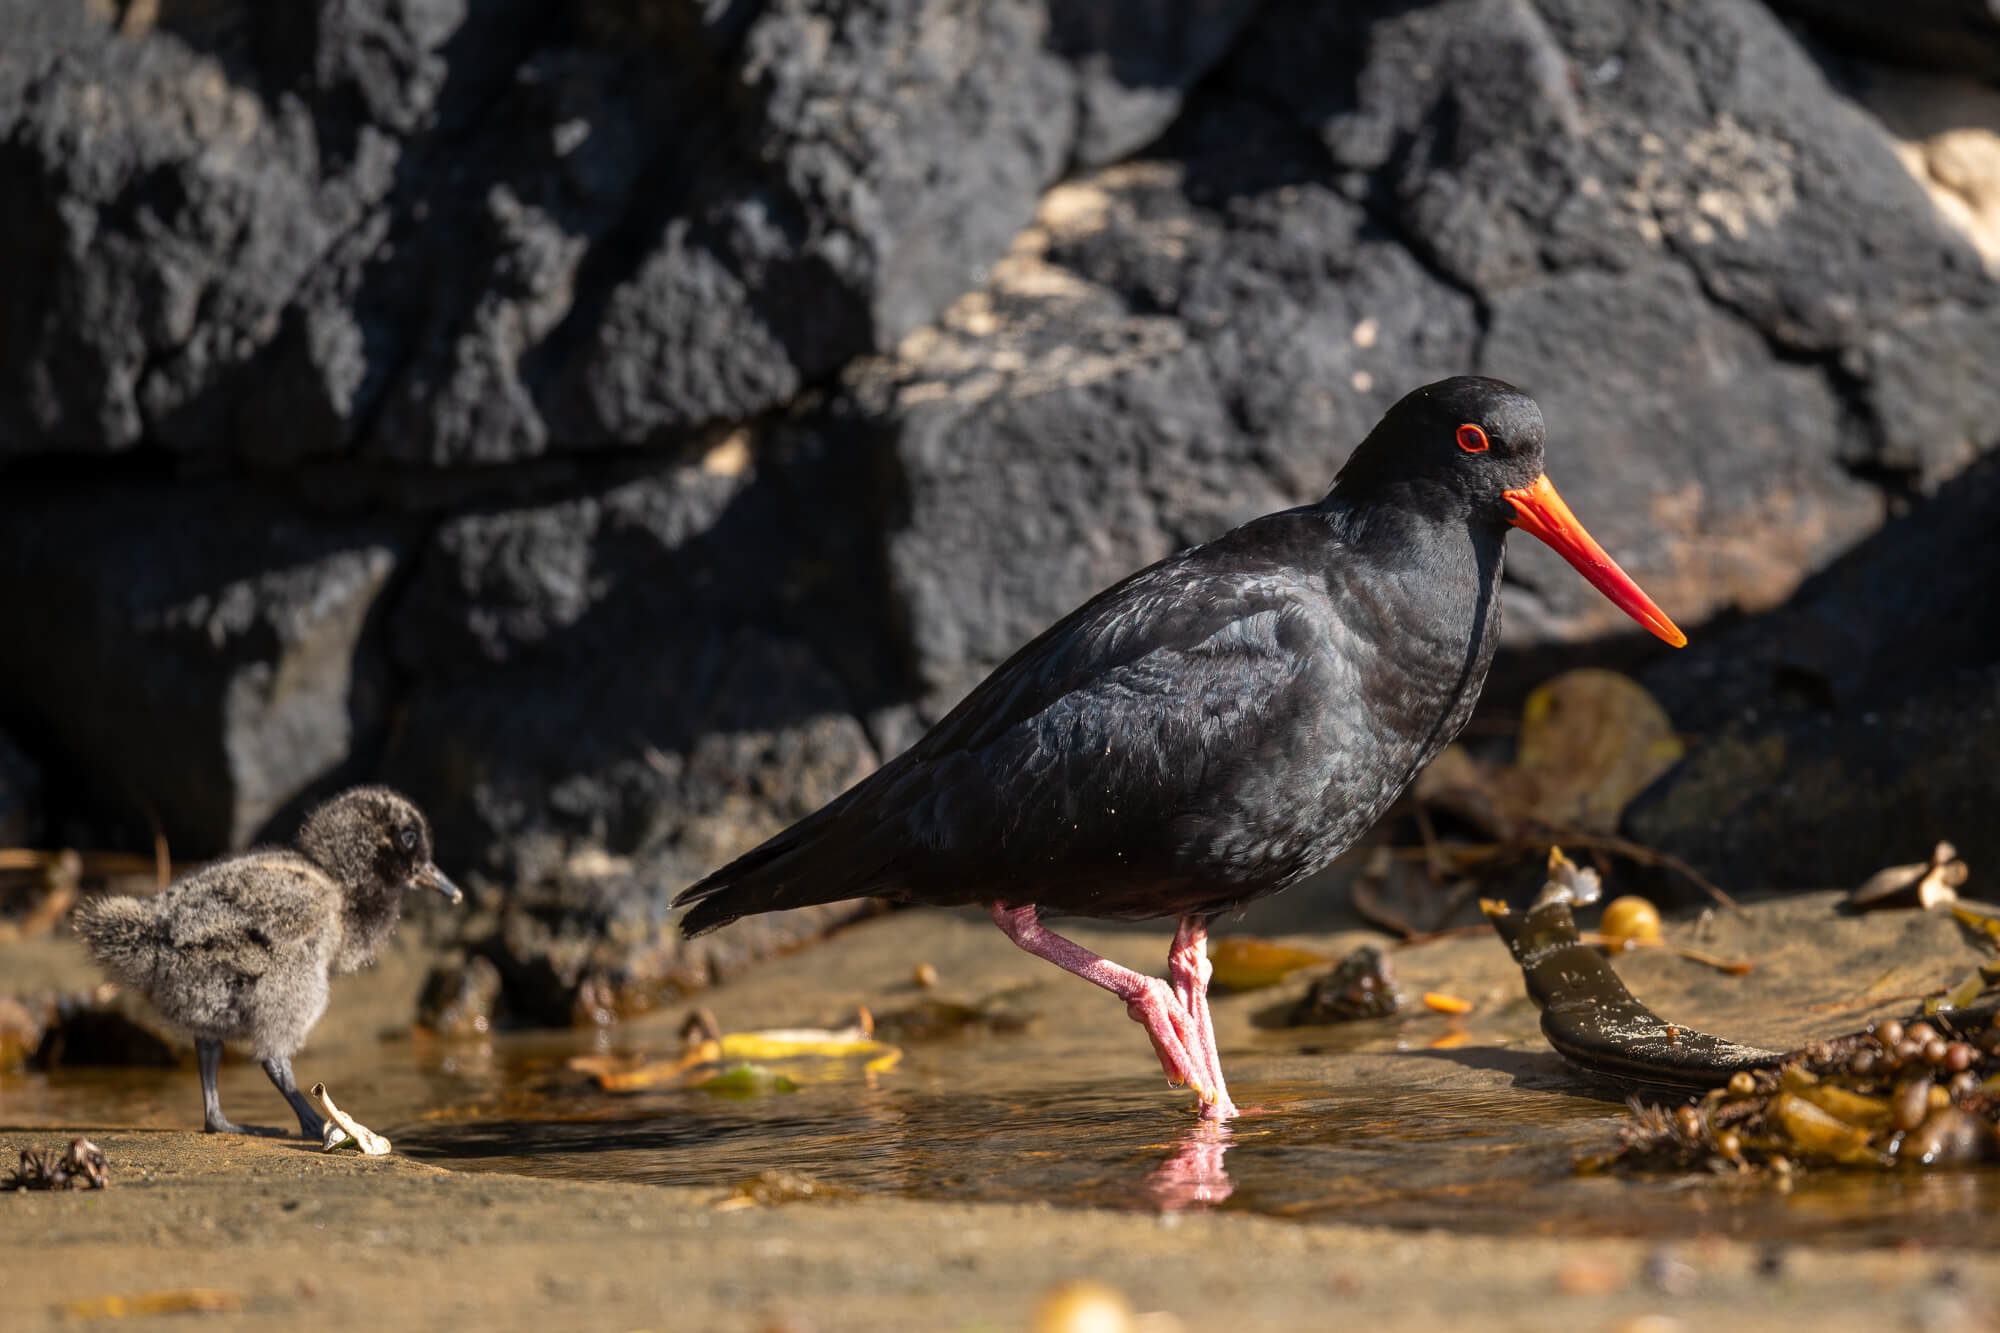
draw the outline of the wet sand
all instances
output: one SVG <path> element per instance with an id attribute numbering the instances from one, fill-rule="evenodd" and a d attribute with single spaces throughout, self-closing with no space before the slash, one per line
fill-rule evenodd
<path id="1" fill-rule="evenodd" d="M 1986 1326 L 2000 1295 L 2000 1262 L 1986 1256 L 1796 1248 L 1769 1254 L 1758 1244 L 1716 1239 L 1663 1247 L 1628 1241 L 1558 1242 L 1285 1222 L 1238 1216 L 1133 1216 L 1040 1206 L 927 1204 L 885 1199 L 716 1211 L 717 1191 L 459 1174 L 403 1159 L 326 1158 L 285 1143 L 115 1131 L 97 1139 L 120 1167 L 117 1185 L 102 1194 L 18 1194 L 0 1198 L 0 1322 L 15 1330 L 75 1325 L 59 1311 L 66 1301 L 196 1286 L 235 1294 L 241 1309 L 203 1317 L 203 1326 L 422 1329 L 999 1329 L 1028 1327 L 1042 1293 L 1065 1278 L 1091 1278 L 1120 1288 L 1139 1310 L 1172 1313 L 1184 1327 L 1417 1329 L 1469 1324 L 1508 1329 L 1676 1327 L 1633 1321 L 1668 1315 L 1685 1328 L 1946 1328 Z"/>
<path id="2" fill-rule="evenodd" d="M 0 1194 L 0 1327 L 74 1326 L 64 1302 L 193 1286 L 233 1293 L 237 1311 L 185 1316 L 210 1326 L 442 1328 L 1027 1328 L 1041 1296 L 1065 1278 L 1100 1279 L 1183 1326 L 1605 1328 L 1731 1328 L 1810 1320 L 1817 1328 L 1986 1327 L 2000 1310 L 2000 1259 L 1979 1238 L 1996 1217 L 1995 1171 L 1808 1182 L 1790 1197 L 1710 1180 L 1578 1187 L 1566 1170 L 1568 1146 L 1602 1141 L 1618 1103 L 1547 1052 L 1505 952 L 1490 934 L 1449 939 L 1394 954 L 1406 990 L 1445 989 L 1476 1002 L 1473 1015 L 1299 1030 L 1268 1025 L 1305 982 L 1220 1001 L 1222 1044 L 1239 1100 L 1273 1108 L 1233 1129 L 1227 1200 L 1146 1198 L 1144 1182 L 1197 1138 L 1186 1095 L 1163 1088 L 1141 1035 L 1111 999 L 1024 956 L 974 916 L 911 912 L 869 923 L 702 998 L 729 1029 L 841 1021 L 860 1002 L 883 1014 L 919 998 L 910 969 L 931 961 L 944 996 L 968 1001 L 1019 986 L 1038 1018 L 1026 1033 L 910 1045 L 904 1064 L 873 1082 L 808 1087 L 782 1103 L 729 1105 L 689 1092 L 618 1102 L 553 1072 L 574 1049 L 671 1050 L 679 1009 L 608 1033 L 508 1038 L 481 1047 L 427 1042 L 404 1035 L 422 950 L 393 949 L 380 971 L 338 983 L 329 1019 L 298 1066 L 398 1144 L 393 1159 L 324 1158 L 297 1143 L 189 1134 L 200 1113 L 193 1068 L 0 1077 L 0 1148 L 90 1133 L 112 1159 L 113 1188 L 98 1194 Z M 1676 1020 L 1775 1046 L 1852 1027 L 1899 995 L 1962 973 L 1978 955 L 1940 916 L 1836 917 L 1825 894 L 1671 932 L 1759 968 L 1736 979 L 1660 954 L 1620 960 L 1634 991 Z M 857 1187 L 857 1200 L 717 1210 L 727 1188 L 767 1163 Z M 252 1064 L 225 1069 L 225 1105 L 255 1123 L 283 1124 L 282 1105 Z M 1162 931 L 1077 929 L 1079 938 L 1124 960 L 1157 967 L 1167 939 Z M 38 978 L 74 979 L 73 941 L 38 941 Z M 1042 1154 L 1036 1170 L 913 1171 L 912 1161 L 994 1163 Z M 1366 936 L 1319 928 L 1286 935 L 1332 952 Z M 1305 924 L 1273 912 L 1231 927 L 1276 932 Z M 1408 1141 L 1379 1131 L 1385 1105 L 1411 1121 Z M 1401 1172 L 1423 1188 L 1385 1189 Z"/>

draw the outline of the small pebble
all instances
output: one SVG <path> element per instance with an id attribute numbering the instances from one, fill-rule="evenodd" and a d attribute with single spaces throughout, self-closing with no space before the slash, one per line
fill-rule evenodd
<path id="1" fill-rule="evenodd" d="M 1748 1096 L 1754 1093 L 1756 1087 L 1754 1078 L 1746 1071 L 1739 1071 L 1731 1075 L 1727 1087 L 1730 1094 L 1736 1096 Z"/>
<path id="2" fill-rule="evenodd" d="M 1899 1147 L 1898 1156 L 1901 1160 L 1918 1162 L 1925 1165 L 1952 1165 L 1976 1161 L 1981 1154 L 1983 1135 L 1981 1125 L 1967 1114 L 1951 1106 L 1932 1113 L 1918 1128 L 1910 1132 Z"/>
<path id="3" fill-rule="evenodd" d="M 1613 940 L 1620 941 L 1630 940 L 1659 941 L 1662 937 L 1661 920 L 1657 908 L 1648 900 L 1642 897 L 1628 895 L 1616 899 L 1605 906 L 1600 923 L 1600 933 Z"/>
<path id="4" fill-rule="evenodd" d="M 1927 1078 L 1917 1078 L 1902 1085 L 1896 1090 L 1891 1105 L 1891 1123 L 1898 1130 L 1911 1131 L 1921 1124 L 1929 1111 L 1929 1096 L 1933 1083 Z"/>
<path id="5" fill-rule="evenodd" d="M 1909 1026 L 1904 1033 L 1905 1040 L 1916 1045 L 1920 1050 L 1937 1036 L 1935 1029 L 1928 1023 L 1920 1021 Z"/>
<path id="6" fill-rule="evenodd" d="M 1037 1307 L 1032 1327 L 1036 1333 L 1123 1333 L 1133 1327 L 1135 1316 L 1132 1306 L 1121 1292 L 1102 1283 L 1081 1280 L 1061 1284 L 1047 1293 Z"/>
<path id="7" fill-rule="evenodd" d="M 1885 1049 L 1893 1050 L 1902 1042 L 1904 1034 L 1903 1024 L 1890 1018 L 1877 1025 L 1874 1035 Z"/>
<path id="8" fill-rule="evenodd" d="M 1579 1256 L 1563 1262 L 1554 1273 L 1554 1282 L 1559 1291 L 1569 1295 L 1604 1295 L 1620 1289 L 1627 1282 L 1627 1273 L 1622 1267 L 1608 1259 L 1592 1256 Z"/>
<path id="9" fill-rule="evenodd" d="M 1964 1042 L 1954 1041 L 1948 1045 L 1942 1060 L 1947 1069 L 1955 1073 L 1968 1069 L 1975 1056 L 1974 1048 Z"/>
<path id="10" fill-rule="evenodd" d="M 1948 1052 L 1948 1043 L 1941 1038 L 1934 1037 L 1925 1044 L 1923 1055 L 1926 1062 L 1935 1065 L 1944 1062 Z"/>
<path id="11" fill-rule="evenodd" d="M 1686 1292 L 1694 1285 L 1697 1275 L 1693 1267 L 1679 1258 L 1669 1249 L 1662 1247 L 1650 1252 L 1645 1263 L 1646 1282 L 1663 1294 L 1672 1295 Z"/>
<path id="12" fill-rule="evenodd" d="M 935 966 L 928 962 L 917 964 L 914 973 L 914 983 L 920 987 L 933 988 L 939 984 L 939 974 Z"/>

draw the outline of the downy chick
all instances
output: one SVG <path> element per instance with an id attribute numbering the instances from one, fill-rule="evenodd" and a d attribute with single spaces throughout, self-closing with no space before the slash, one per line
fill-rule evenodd
<path id="1" fill-rule="evenodd" d="M 147 996 L 162 1015 L 195 1035 L 208 1132 L 248 1132 L 223 1116 L 216 1081 L 224 1040 L 246 1041 L 296 1113 L 304 1136 L 320 1139 L 325 1121 L 295 1086 L 290 1060 L 326 1008 L 330 973 L 355 971 L 373 962 L 376 948 L 397 924 L 407 888 L 434 887 L 457 903 L 462 893 L 433 863 L 430 825 L 409 800 L 383 787 L 356 787 L 333 798 L 309 814 L 291 849 L 258 849 L 210 864 L 148 898 L 108 897 L 78 907 L 76 925 L 93 957 L 115 978 Z"/>

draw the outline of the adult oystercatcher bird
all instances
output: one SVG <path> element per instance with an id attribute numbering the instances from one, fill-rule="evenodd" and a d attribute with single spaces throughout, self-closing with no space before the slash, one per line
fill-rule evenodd
<path id="1" fill-rule="evenodd" d="M 76 927 L 94 958 L 120 980 L 146 996 L 163 1016 L 194 1033 L 204 1099 L 206 1132 L 251 1133 L 225 1117 L 220 1107 L 217 1077 L 225 1040 L 249 1041 L 271 1081 L 291 1105 L 307 1139 L 322 1138 L 323 1119 L 296 1087 L 290 1060 L 326 1008 L 331 971 L 351 972 L 367 965 L 399 919 L 406 890 L 413 887 L 435 888 L 457 903 L 462 893 L 432 862 L 431 828 L 415 804 L 385 787 L 358 787 L 332 798 L 309 815 L 296 839 L 296 850 L 259 849 L 212 863 L 147 898 L 105 897 L 78 907 Z"/>
<path id="2" fill-rule="evenodd" d="M 1216 915 L 1312 876 L 1366 832 L 1469 719 L 1499 641 L 1501 564 L 1509 527 L 1520 527 L 1553 547 L 1614 603 L 1675 647 L 1686 638 L 1583 529 L 1543 473 L 1544 422 L 1538 404 L 1510 384 L 1461 376 L 1418 388 L 1397 403 L 1356 449 L 1322 502 L 1265 516 L 1133 574 L 1073 611 L 1007 660 L 913 746 L 826 806 L 681 893 L 690 936 L 759 912 L 871 895 L 930 905 L 984 904 L 1015 944 L 1118 995 L 1146 1030 L 1169 1080 L 1196 1088 L 1207 1119 L 1233 1116 L 1207 1005 L 1206 926 Z M 1043 913 L 1122 919 L 1178 916 L 1166 983 L 1101 958 L 1044 926 Z"/>

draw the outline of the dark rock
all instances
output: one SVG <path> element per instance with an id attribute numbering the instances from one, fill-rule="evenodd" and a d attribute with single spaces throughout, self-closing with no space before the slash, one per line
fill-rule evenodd
<path id="1" fill-rule="evenodd" d="M 1783 602 L 1806 571 L 1818 568 L 1880 524 L 1884 506 L 1878 489 L 1851 476 L 1842 464 L 1843 406 L 1824 373 L 1772 355 L 1754 330 L 1704 297 L 1693 274 L 1675 263 L 1661 262 L 1617 274 L 1579 268 L 1494 296 L 1481 368 L 1534 390 L 1549 424 L 1548 472 L 1574 511 L 1649 593 L 1685 625 L 1730 608 L 1761 610 Z M 1515 587 L 1505 628 L 1510 643 L 1571 642 L 1624 632 L 1626 619 L 1552 551 L 1531 540 L 1509 544 L 1507 575 Z"/>
<path id="2" fill-rule="evenodd" d="M 1096 0 L 1054 0 L 1050 5 L 1050 45 L 1076 66 L 1079 123 L 1075 133 L 1074 162 L 1089 168 L 1107 164 L 1145 145 L 1168 127 L 1180 106 L 1181 94 L 1223 57 L 1243 25 L 1259 6 L 1252 0 L 1139 0 L 1135 3 L 1101 3 Z"/>
<path id="3" fill-rule="evenodd" d="M 1994 660 L 1960 580 L 1988 566 L 1964 535 L 1996 436 L 2000 292 L 1865 116 L 1751 0 L 1113 4 L 1051 0 L 532 5 L 525 0 L 345 0 L 292 10 L 239 1 L 121 6 L 0 2 L 0 253 L 0 480 L 12 503 L 0 563 L 14 633 L 0 650 L 0 721 L 40 764 L 51 823 L 143 847 L 152 810 L 183 857 L 239 844 L 329 784 L 382 771 L 434 810 L 446 859 L 527 891 L 492 959 L 532 1012 L 565 1020 L 700 971 L 674 940 L 663 897 L 857 780 L 1018 644 L 1117 576 L 1256 513 L 1317 497 L 1377 415 L 1416 382 L 1476 369 L 1520 381 L 1548 410 L 1552 474 L 1586 522 L 1695 636 L 1696 647 L 1648 679 L 1685 727 L 1882 713 Z M 1624 652 L 1638 634 L 1551 556 L 1517 542 L 1507 654 Z M 1932 544 L 1795 589 L 1907 497 L 1931 495 Z M 593 855 L 631 863 L 613 876 L 575 871 Z M 631 954 L 586 947 L 630 928 Z"/>
<path id="4" fill-rule="evenodd" d="M 177 1065 L 176 1046 L 179 1041 L 137 997 L 108 984 L 79 990 L 42 992 L 0 999 L 0 1071 L 24 1066 L 39 1069 L 101 1066 L 170 1068 Z"/>
<path id="5" fill-rule="evenodd" d="M 117 819 L 140 846 L 149 841 L 152 816 L 178 856 L 200 858 L 245 845 L 267 825 L 293 819 L 299 803 L 337 783 L 378 748 L 387 724 L 386 661 L 375 634 L 375 613 L 399 561 L 400 537 L 382 525 L 310 518 L 253 487 L 218 483 L 171 488 L 17 484 L 9 490 L 15 514 L 0 532 L 0 593 L 13 621 L 0 652 L 0 700 L 9 726 L 32 745 L 84 809 Z"/>
<path id="6" fill-rule="evenodd" d="M 1992 834 L 1990 756 L 2000 739 L 2000 631 L 1990 615 L 2000 563 L 1991 535 L 1993 514 L 2000 508 L 2000 456 L 1988 456 L 1805 584 L 1785 607 L 1710 638 L 1647 677 L 1680 726 L 1713 733 L 1627 811 L 1627 827 L 1641 840 L 1677 853 L 1731 883 L 1850 887 L 1885 866 L 1920 859 L 1939 840 L 1951 840 L 1974 868 L 2000 859 L 2000 835 Z"/>
<path id="7" fill-rule="evenodd" d="M 1851 344 L 1910 309 L 1981 291 L 1987 286 L 1971 248 L 1940 223 L 1874 123 L 1837 93 L 1767 10 L 1749 0 L 1706 0 L 1637 8 L 1588 0 L 1467 0 L 1415 7 L 1390 2 L 1322 7 L 1296 0 L 1265 10 L 1231 59 L 1235 80 L 1280 98 L 1317 131 L 1340 168 L 1371 174 L 1370 191 L 1411 245 L 1454 278 L 1486 294 L 1539 279 L 1547 270 L 1589 265 L 1628 270 L 1667 256 L 1691 269 L 1710 298 L 1738 313 L 1767 338 L 1797 352 L 1824 353 Z"/>
<path id="8" fill-rule="evenodd" d="M 494 1029 L 496 1005 L 502 991 L 502 979 L 496 964 L 479 955 L 434 967 L 428 975 L 417 1005 L 417 1025 L 438 1036 L 448 1038 L 472 1038 L 486 1035 Z"/>
<path id="9" fill-rule="evenodd" d="M 1069 160 L 1104 161 L 1159 133 L 1253 8 L 1246 0 L 1092 6 L 1017 0 L 960 11 L 923 0 L 857 8 L 811 2 L 663 7 L 608 0 L 556 10 L 517 1 L 322 4 L 303 16 L 227 1 L 127 11 L 116 27 L 84 6 L 22 18 L 0 79 L 0 249 L 30 258 L 0 304 L 0 345 L 12 389 L 0 414 L 0 453 L 127 448 L 144 439 L 281 466 L 343 452 L 433 466 L 522 460 L 554 449 L 634 442 L 773 409 L 858 354 L 887 348 L 979 280 Z"/>
<path id="10" fill-rule="evenodd" d="M 1869 0 L 1771 0 L 1772 8 L 1805 24 L 1813 34 L 1871 59 L 1889 60 L 1921 68 L 1964 74 L 2000 83 L 2000 14 L 1989 0 L 1926 0 L 1886 7 Z"/>
<path id="11" fill-rule="evenodd" d="M 861 720 L 899 679 L 887 611 L 862 575 L 875 566 L 864 468 L 827 433 L 778 429 L 722 442 L 702 463 L 652 465 L 607 488 L 553 504 L 464 515 L 441 526 L 393 622 L 398 660 L 413 677 L 387 767 L 435 812 L 441 847 L 505 874 L 525 841 L 550 838 L 669 858 L 685 883 L 834 796 L 879 762 Z"/>
<path id="12" fill-rule="evenodd" d="M 308 118 L 297 104 L 270 104 L 232 81 L 224 65 L 172 39 L 126 40 L 94 21 L 80 4 L 45 48 L 24 52 L 11 78 L 0 81 L 0 180 L 0 243 L 15 279 L 0 289 L 0 453 L 122 450 L 147 439 L 179 449 L 208 450 L 227 437 L 234 379 L 276 333 L 287 303 L 321 257 L 388 188 L 393 149 L 375 141 L 340 168 L 321 174 Z"/>
<path id="13" fill-rule="evenodd" d="M 1993 819 L 1992 756 L 2000 745 L 2000 666 L 1962 675 L 1894 703 L 1849 717 L 1804 711 L 1737 721 L 1706 740 L 1677 769 L 1627 810 L 1627 828 L 1644 843 L 1679 855 L 1729 887 L 1851 887 L 1885 866 L 1922 859 L 1939 840 L 1950 840 L 1973 869 L 2000 864 L 2000 824 Z"/>
<path id="14" fill-rule="evenodd" d="M 659 873 L 684 885 L 811 811 L 875 768 L 878 759 L 860 722 L 848 711 L 848 696 L 802 643 L 746 628 L 734 632 L 683 624 L 698 649 L 636 658 L 616 656 L 607 637 L 568 646 L 575 656 L 489 672 L 480 678 L 414 688 L 386 767 L 391 775 L 434 808 L 440 844 L 504 876 L 524 873 L 548 855 L 543 846 L 605 846 L 618 853 L 657 852 L 671 861 Z"/>
<path id="15" fill-rule="evenodd" d="M 1316 979 L 1285 1018 L 1286 1026 L 1298 1026 L 1355 1021 L 1393 1016 L 1401 1007 L 1402 996 L 1387 956 L 1378 947 L 1362 945 L 1343 959 L 1329 975 Z"/>
<path id="16" fill-rule="evenodd" d="M 1933 489 L 2000 445 L 2000 378 L 1990 372 L 2000 361 L 2000 303 L 1978 308 L 1949 304 L 1922 311 L 1870 335 L 1864 343 L 1866 400 L 1872 414 L 1878 446 L 1865 461 L 1909 475 L 1919 489 Z"/>
<path id="17" fill-rule="evenodd" d="M 1315 174 L 1318 156 L 1308 141 L 1246 104 L 1226 100 L 1198 114 L 1161 159 L 1106 169 L 1049 193 L 1037 219 L 983 287 L 853 380 L 894 464 L 908 517 L 889 539 L 889 567 L 926 685 L 949 698 L 1062 613 L 1125 573 L 1254 515 L 1324 494 L 1342 454 L 1405 386 L 1470 356 L 1473 311 L 1463 296 L 1432 278 Z"/>
<path id="18" fill-rule="evenodd" d="M 609 1024 L 650 1010 L 675 997 L 719 983 L 755 963 L 812 943 L 833 929 L 875 910 L 867 903 L 841 903 L 773 913 L 747 919 L 690 942 L 671 927 L 668 901 L 682 881 L 651 868 L 586 854 L 524 885 L 509 897 L 496 934 L 471 947 L 498 967 L 504 1011 L 514 1020 L 553 1026 Z"/>
<path id="19" fill-rule="evenodd" d="M 1992 615 L 1994 587 L 2000 586 L 2000 549 L 1992 539 L 1994 514 L 2000 513 L 2000 456 L 1989 456 L 1811 578 L 1782 608 L 1734 627 L 1712 631 L 1641 677 L 1681 728 L 1706 732 L 1751 712 L 1812 711 L 1852 720 L 1865 711 L 1909 699 L 1954 671 L 2000 662 L 2000 627 Z"/>
<path id="20" fill-rule="evenodd" d="M 42 836 L 42 781 L 39 767 L 4 732 L 0 732 L 0 847 L 34 846 Z"/>
<path id="21" fill-rule="evenodd" d="M 736 94 L 755 110 L 735 128 L 726 159 L 702 163 L 693 196 L 646 238 L 649 256 L 613 290 L 568 383 L 581 408 L 577 427 L 624 441 L 774 407 L 856 354 L 890 346 L 968 287 L 1032 215 L 1037 195 L 1065 165 L 1076 123 L 1071 70 L 1045 46 L 1046 18 L 1037 4 L 1013 0 L 948 15 L 924 0 L 857 8 L 786 0 L 759 12 L 743 36 Z"/>

